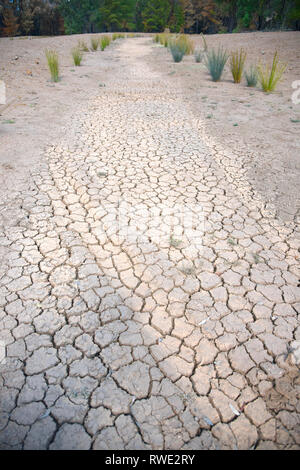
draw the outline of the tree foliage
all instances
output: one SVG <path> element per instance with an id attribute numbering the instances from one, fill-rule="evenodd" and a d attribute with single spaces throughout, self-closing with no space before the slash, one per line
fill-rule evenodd
<path id="1" fill-rule="evenodd" d="M 8 8 L 4 10 L 3 15 L 3 35 L 10 37 L 14 36 L 18 33 L 19 27 L 18 20 L 14 13 L 14 11 L 12 8 Z"/>
<path id="2" fill-rule="evenodd" d="M 30 34 L 41 35 L 68 33 L 66 34 L 108 31 L 125 31 L 162 32 L 167 28 L 172 32 L 207 33 L 245 31 L 249 30 L 300 29 L 300 0 L 0 0 L 0 35 Z"/>

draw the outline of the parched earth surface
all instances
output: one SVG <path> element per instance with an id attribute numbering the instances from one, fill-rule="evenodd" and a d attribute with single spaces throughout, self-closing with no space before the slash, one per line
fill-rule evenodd
<path id="1" fill-rule="evenodd" d="M 63 137 L 46 149 L 44 161 L 32 168 L 28 187 L 16 196 L 20 209 L 13 215 L 3 210 L 1 223 L 0 314 L 1 339 L 6 346 L 6 356 L 0 367 L 0 449 L 300 449 L 300 374 L 300 346 L 299 227 L 276 219 L 272 208 L 254 191 L 237 159 L 210 139 L 177 87 L 168 87 L 159 71 L 148 66 L 149 40 L 139 38 L 121 43 L 118 50 L 119 58 L 114 77 L 88 104 L 79 107 Z"/>

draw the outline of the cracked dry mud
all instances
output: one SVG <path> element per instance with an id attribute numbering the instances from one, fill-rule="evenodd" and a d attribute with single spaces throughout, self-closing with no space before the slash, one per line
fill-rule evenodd
<path id="1" fill-rule="evenodd" d="M 150 44 L 144 38 L 125 41 L 120 47 L 119 72 L 84 109 L 78 110 L 64 139 L 46 150 L 45 162 L 32 170 L 28 190 L 19 194 L 21 209 L 17 226 L 3 217 L 1 237 L 0 338 L 6 345 L 6 361 L 0 365 L 1 382 L 0 449 L 300 449 L 299 418 L 299 344 L 300 340 L 299 235 L 295 226 L 279 222 L 252 189 L 238 163 L 224 150 L 213 144 L 176 90 L 171 90 L 147 64 Z M 188 235 L 180 228 L 179 207 L 185 213 L 196 213 L 196 230 Z M 134 228 L 137 223 L 140 231 L 138 237 L 124 227 Z M 201 232 L 201 247 L 193 234 Z M 125 211 L 120 215 L 120 208 L 125 201 Z"/>

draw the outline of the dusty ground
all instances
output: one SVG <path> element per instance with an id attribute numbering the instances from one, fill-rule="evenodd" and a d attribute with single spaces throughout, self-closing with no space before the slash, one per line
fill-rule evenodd
<path id="1" fill-rule="evenodd" d="M 6 344 L 6 361 L 0 365 L 1 380 L 0 448 L 5 449 L 137 449 L 299 449 L 299 350 L 300 346 L 299 229 L 297 222 L 296 178 L 297 126 L 290 122 L 300 114 L 288 101 L 289 83 L 280 84 L 278 95 L 267 96 L 226 82 L 214 86 L 207 78 L 205 70 L 189 58 L 175 66 L 164 49 L 154 46 L 149 38 L 136 38 L 118 42 L 104 52 L 86 54 L 83 67 L 74 70 L 67 53 L 78 38 L 69 38 L 0 40 L 6 61 L 3 76 L 8 84 L 8 99 L 18 96 L 16 104 L 3 111 L 1 129 L 2 195 L 1 222 L 0 339 Z M 49 83 L 42 50 L 52 44 L 64 55 L 62 79 L 57 85 Z M 258 35 L 210 37 L 208 41 L 230 41 L 230 37 L 257 44 Z M 266 134 L 264 126 L 277 127 L 270 106 L 281 107 L 279 132 Z M 296 44 L 300 35 L 282 33 L 275 36 L 280 44 Z M 265 57 L 275 42 L 272 33 L 264 35 Z M 298 79 L 293 69 L 287 73 L 287 80 Z M 251 108 L 239 101 L 251 97 Z M 194 76 L 199 73 L 200 95 Z M 258 177 L 262 169 L 268 168 L 268 174 Z M 279 207 L 290 208 L 277 215 Z M 266 204 L 272 198 L 276 207 Z M 228 120 L 234 110 L 236 119 Z M 216 117 L 207 119 L 208 111 Z M 287 196 L 282 197 L 283 183 Z"/>
<path id="2" fill-rule="evenodd" d="M 187 57 L 179 64 L 173 63 L 167 50 L 158 46 L 153 50 L 157 53 L 151 57 L 153 66 L 169 75 L 170 87 L 174 83 L 181 84 L 181 88 L 186 98 L 186 105 L 191 106 L 195 116 L 203 120 L 203 126 L 215 140 L 232 152 L 233 157 L 247 172 L 247 177 L 265 200 L 275 205 L 278 217 L 284 220 L 296 220 L 299 224 L 300 210 L 300 193 L 299 189 L 300 173 L 300 144 L 299 140 L 300 124 L 300 104 L 293 104 L 291 97 L 293 92 L 292 83 L 300 78 L 300 32 L 262 33 L 256 32 L 250 34 L 214 35 L 206 36 L 208 46 L 217 48 L 220 44 L 229 52 L 242 46 L 247 53 L 246 69 L 252 64 L 272 62 L 274 51 L 278 51 L 279 59 L 288 65 L 282 82 L 278 86 L 275 93 L 268 95 L 257 89 L 247 88 L 245 78 L 241 85 L 234 84 L 232 78 L 228 61 L 221 83 L 216 84 L 212 83 L 204 64 L 196 64 L 193 56 Z M 196 47 L 203 49 L 202 38 L 192 36 Z"/>

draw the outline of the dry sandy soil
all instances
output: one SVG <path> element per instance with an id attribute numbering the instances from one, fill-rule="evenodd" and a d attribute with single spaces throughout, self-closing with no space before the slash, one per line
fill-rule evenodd
<path id="1" fill-rule="evenodd" d="M 220 83 L 212 83 L 205 66 L 201 64 L 195 64 L 193 57 L 187 57 L 179 64 L 173 64 L 167 51 L 162 52 L 159 46 L 152 62 L 160 70 L 165 70 L 174 82 L 178 80 L 186 97 L 186 104 L 192 107 L 194 114 L 204 121 L 203 126 L 214 139 L 233 153 L 233 159 L 239 159 L 247 172 L 247 176 L 265 200 L 275 205 L 278 215 L 285 220 L 296 220 L 300 210 L 300 167 L 299 150 L 300 105 L 292 103 L 292 82 L 300 79 L 300 34 L 296 32 L 266 33 L 255 32 L 247 34 L 215 35 L 206 36 L 208 47 L 223 46 L 228 52 L 243 47 L 247 54 L 246 69 L 252 64 L 271 62 L 276 49 L 281 61 L 287 64 L 287 69 L 282 81 L 278 86 L 275 93 L 267 95 L 258 89 L 247 88 L 245 80 L 239 85 L 234 84 L 228 63 Z M 194 40 L 196 47 L 203 49 L 202 39 L 198 37 Z"/>
<path id="2" fill-rule="evenodd" d="M 257 89 L 248 89 L 244 82 L 240 85 L 233 84 L 228 64 L 221 83 L 212 83 L 204 65 L 195 63 L 193 57 L 186 57 L 182 63 L 174 65 L 168 52 L 159 46 L 153 46 L 153 52 L 147 59 L 154 69 L 164 73 L 168 87 L 180 87 L 185 97 L 185 102 L 202 121 L 203 129 L 234 154 L 232 158 L 241 160 L 250 181 L 266 201 L 275 205 L 278 216 L 284 220 L 298 221 L 300 206 L 299 122 L 300 116 L 300 105 L 292 103 L 292 83 L 300 78 L 300 34 L 296 32 L 266 33 L 255 32 L 247 34 L 213 35 L 206 37 L 209 47 L 223 46 L 229 51 L 242 47 L 247 51 L 247 66 L 261 62 L 270 62 L 276 49 L 280 59 L 288 65 L 283 81 L 279 85 L 276 92 L 268 95 Z M 1 139 L 0 161 L 2 166 L 1 187 L 24 176 L 24 169 L 30 167 L 42 148 L 63 132 L 75 108 L 99 91 L 99 86 L 109 80 L 116 69 L 118 57 L 105 53 L 101 55 L 90 53 L 86 55 L 82 67 L 77 70 L 72 64 L 70 51 L 80 38 L 90 43 L 89 35 L 50 38 L 14 39 L 0 39 L 1 58 L 0 69 L 0 78 L 6 81 L 8 102 L 14 101 L 12 105 L 2 112 L 0 133 Z M 55 85 L 50 82 L 44 54 L 45 48 L 55 48 L 61 56 L 61 82 Z M 197 47 L 204 48 L 201 37 L 192 36 Z M 12 120 L 14 124 L 5 123 Z"/>
<path id="3" fill-rule="evenodd" d="M 8 100 L 14 102 L 2 112 L 0 127 L 1 161 L 0 212 L 0 355 L 5 345 L 5 359 L 0 358 L 0 449 L 300 449 L 300 342 L 299 197 L 298 127 L 299 107 L 291 103 L 291 83 L 299 78 L 299 33 L 242 34 L 207 37 L 209 47 L 220 42 L 229 49 L 242 45 L 248 50 L 249 60 L 270 59 L 275 48 L 290 63 L 284 81 L 272 96 L 232 83 L 227 70 L 222 83 L 212 84 L 202 64 L 195 64 L 190 56 L 179 64 L 173 64 L 167 51 L 146 37 L 119 40 L 103 52 L 85 54 L 82 67 L 73 68 L 69 52 L 79 37 L 1 40 L 1 74 L 7 85 Z M 43 50 L 54 46 L 61 55 L 61 82 L 50 83 Z"/>
<path id="4" fill-rule="evenodd" d="M 78 69 L 72 65 L 71 49 L 78 44 L 78 40 L 85 40 L 90 47 L 90 35 L 76 36 L 50 38 L 12 39 L 1 38 L 0 45 L 1 54 L 0 77 L 6 84 L 7 104 L 12 103 L 9 107 L 0 105 L 1 121 L 0 135 L 1 141 L 0 161 L 1 167 L 1 191 L 5 208 L 8 209 L 8 200 L 14 200 L 16 185 L 20 188 L 25 181 L 29 170 L 32 166 L 41 161 L 41 151 L 65 133 L 75 111 L 90 98 L 96 95 L 101 88 L 114 72 L 114 65 L 117 59 L 113 59 L 106 53 L 101 55 L 91 53 L 85 56 L 82 66 Z M 56 49 L 60 56 L 60 73 L 61 81 L 54 85 L 50 80 L 45 56 L 45 49 Z"/>

